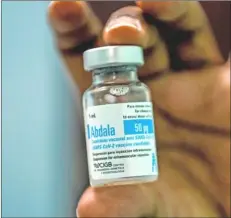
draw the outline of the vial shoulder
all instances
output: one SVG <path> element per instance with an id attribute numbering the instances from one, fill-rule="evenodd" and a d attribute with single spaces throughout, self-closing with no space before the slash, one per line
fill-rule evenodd
<path id="1" fill-rule="evenodd" d="M 117 88 L 122 87 L 126 87 L 130 89 L 135 89 L 139 92 L 150 92 L 150 90 L 148 86 L 144 83 L 140 81 L 136 81 L 138 82 L 128 83 L 129 84 L 120 83 L 122 84 L 116 83 L 117 84 L 111 83 L 96 85 L 91 85 L 83 94 L 83 96 L 86 96 L 91 93 L 98 92 L 99 92 L 106 89 Z"/>
<path id="2" fill-rule="evenodd" d="M 144 83 L 140 81 L 139 80 L 139 85 L 145 90 L 149 92 L 150 92 L 150 90 L 148 86 Z"/>
<path id="3" fill-rule="evenodd" d="M 90 105 L 111 104 L 115 103 L 136 102 L 142 102 L 151 101 L 151 98 L 149 88 L 144 83 L 137 81 L 139 82 L 135 82 L 127 84 L 104 84 L 97 86 L 92 86 L 87 90 L 85 92 L 83 96 L 83 101 L 85 105 Z"/>

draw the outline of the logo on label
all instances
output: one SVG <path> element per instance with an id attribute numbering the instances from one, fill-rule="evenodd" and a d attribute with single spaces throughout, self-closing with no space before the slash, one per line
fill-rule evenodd
<path id="1" fill-rule="evenodd" d="M 112 167 L 112 162 L 102 162 L 100 163 L 95 163 L 94 166 L 96 168 L 101 168 Z"/>
<path id="2" fill-rule="evenodd" d="M 110 126 L 109 124 L 105 126 L 101 125 L 99 127 L 95 126 L 93 126 L 87 125 L 87 133 L 88 139 L 95 138 L 105 137 L 110 136 L 114 136 L 115 134 L 115 128 Z"/>

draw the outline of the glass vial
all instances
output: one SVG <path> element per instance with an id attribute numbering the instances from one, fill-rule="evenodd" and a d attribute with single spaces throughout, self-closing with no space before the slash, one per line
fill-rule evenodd
<path id="1" fill-rule="evenodd" d="M 139 81 L 137 74 L 137 68 L 143 65 L 144 61 L 142 48 L 135 46 L 108 46 L 87 50 L 84 54 L 84 69 L 93 73 L 93 81 L 91 87 L 83 94 L 83 104 L 87 149 L 90 184 L 94 187 L 97 186 L 102 186 L 151 182 L 156 180 L 158 176 L 158 171 L 155 134 L 153 111 L 150 92 L 147 86 Z"/>

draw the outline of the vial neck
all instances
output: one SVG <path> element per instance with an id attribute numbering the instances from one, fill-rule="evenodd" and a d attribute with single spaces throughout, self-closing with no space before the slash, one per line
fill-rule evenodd
<path id="1" fill-rule="evenodd" d="M 114 67 L 108 67 L 97 69 L 93 71 L 93 85 L 106 84 L 125 84 L 133 82 L 138 81 L 137 71 L 137 67 L 135 66 L 118 66 Z"/>

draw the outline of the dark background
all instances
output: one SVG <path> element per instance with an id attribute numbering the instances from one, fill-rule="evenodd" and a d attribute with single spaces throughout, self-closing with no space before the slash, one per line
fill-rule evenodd
<path id="1" fill-rule="evenodd" d="M 227 57 L 231 49 L 230 46 L 230 19 L 231 21 L 230 10 L 231 2 L 226 1 L 216 1 L 212 2 L 201 2 L 202 5 L 204 9 L 207 14 L 209 19 L 215 35 L 218 42 L 221 50 L 224 57 Z M 106 21 L 112 12 L 124 6 L 130 5 L 134 5 L 132 1 L 93 1 L 95 2 L 91 2 L 91 4 L 94 10 L 104 23 Z"/>

